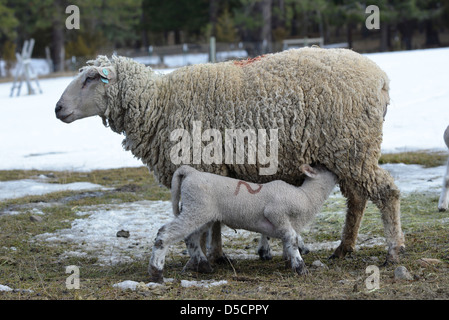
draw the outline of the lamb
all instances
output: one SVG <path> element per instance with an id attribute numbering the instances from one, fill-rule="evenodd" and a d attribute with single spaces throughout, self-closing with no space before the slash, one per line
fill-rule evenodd
<path id="1" fill-rule="evenodd" d="M 281 180 L 298 187 L 303 179 L 297 169 L 298 165 L 309 163 L 320 163 L 337 175 L 342 194 L 347 198 L 347 213 L 340 244 L 332 256 L 341 258 L 354 249 L 362 217 L 368 200 L 373 201 L 381 212 L 388 247 L 387 262 L 397 262 L 404 242 L 400 218 L 400 193 L 389 173 L 378 165 L 384 117 L 389 103 L 389 78 L 377 65 L 366 57 L 346 49 L 300 48 L 263 56 L 243 63 L 232 61 L 213 64 L 201 64 L 180 68 L 166 75 L 161 75 L 129 58 L 100 56 L 88 64 L 64 91 L 55 108 L 57 118 L 66 123 L 90 116 L 99 115 L 112 130 L 125 136 L 123 147 L 144 162 L 163 186 L 170 187 L 172 175 L 180 164 L 189 164 L 199 170 L 257 183 Z M 206 155 L 205 143 L 210 142 L 207 147 L 216 141 L 205 133 L 214 128 L 225 136 L 225 129 L 253 130 L 263 129 L 278 134 L 269 138 L 266 150 L 277 151 L 275 171 L 267 175 L 260 173 L 267 163 L 258 158 L 253 162 L 192 161 L 192 153 L 185 152 L 182 163 L 174 163 L 171 158 L 174 145 L 190 137 L 186 132 L 191 132 L 196 122 L 201 123 L 199 150 Z M 210 260 L 222 257 L 219 223 L 213 224 Z M 222 144 L 213 150 L 225 152 L 227 146 Z M 182 136 L 171 136 L 175 130 L 184 132 Z M 198 154 L 198 143 L 191 148 Z"/>
<path id="2" fill-rule="evenodd" d="M 307 175 L 301 187 L 295 187 L 280 180 L 273 181 L 265 184 L 253 184 L 240 180 L 198 171 L 191 167 L 183 165 L 173 175 L 171 192 L 172 198 L 173 211 L 176 217 L 170 222 L 160 228 L 157 235 L 148 267 L 152 282 L 163 282 L 163 270 L 166 252 L 171 244 L 192 235 L 198 234 L 203 229 L 215 221 L 219 221 L 235 229 L 244 229 L 261 233 L 268 236 L 282 239 L 284 248 L 284 254 L 294 271 L 301 275 L 306 274 L 305 264 L 300 254 L 300 238 L 298 232 L 314 218 L 337 183 L 336 175 L 321 167 L 312 168 L 308 165 L 302 165 L 300 170 Z M 196 251 L 200 254 L 198 264 L 209 264 L 201 249 Z M 182 202 L 182 211 L 178 210 L 180 197 Z M 199 248 L 199 241 L 193 243 Z"/>
<path id="3" fill-rule="evenodd" d="M 449 195 L 449 159 L 448 159 L 446 171 L 445 175 L 443 179 L 443 186 L 441 194 L 439 199 L 438 208 L 440 212 L 445 211 L 446 211 L 448 207 Z M 449 126 L 445 129 L 444 136 L 443 136 L 445 143 L 449 149 Z"/>

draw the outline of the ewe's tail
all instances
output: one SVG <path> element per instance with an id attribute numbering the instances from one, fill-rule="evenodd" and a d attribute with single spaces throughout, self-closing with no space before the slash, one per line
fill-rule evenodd
<path id="1" fill-rule="evenodd" d="M 191 172 L 196 170 L 188 166 L 182 166 L 176 170 L 172 178 L 171 187 L 171 197 L 172 203 L 173 213 L 176 217 L 180 212 L 179 208 L 180 194 L 183 179 Z"/>

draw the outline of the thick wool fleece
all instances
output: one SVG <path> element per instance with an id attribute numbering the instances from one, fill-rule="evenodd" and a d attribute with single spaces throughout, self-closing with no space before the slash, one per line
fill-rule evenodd
<path id="1" fill-rule="evenodd" d="M 297 186 L 301 182 L 299 166 L 306 163 L 321 163 L 338 176 L 342 189 L 357 188 L 366 196 L 382 200 L 376 187 L 378 178 L 387 173 L 377 172 L 382 138 L 382 127 L 389 99 L 389 81 L 385 73 L 371 60 L 350 50 L 340 49 L 301 48 L 286 51 L 238 63 L 232 61 L 214 64 L 202 64 L 181 68 L 167 75 L 158 75 L 150 69 L 128 58 L 114 57 L 111 62 L 100 56 L 94 64 L 102 66 L 112 64 L 117 73 L 117 83 L 108 88 L 108 104 L 103 120 L 116 132 L 125 134 L 124 147 L 142 160 L 165 186 L 170 187 L 171 179 L 177 167 L 170 161 L 170 151 L 176 142 L 170 141 L 170 133 L 175 129 L 185 129 L 191 133 L 193 121 L 201 121 L 203 131 L 209 128 L 220 130 L 224 138 L 224 129 L 278 129 L 279 147 L 278 169 L 275 175 L 263 176 L 259 175 L 260 164 L 226 165 L 192 165 L 197 169 L 259 183 L 280 179 Z"/>

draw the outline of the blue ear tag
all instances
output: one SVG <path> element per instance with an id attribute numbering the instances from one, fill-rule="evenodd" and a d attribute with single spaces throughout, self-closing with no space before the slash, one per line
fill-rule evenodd
<path id="1" fill-rule="evenodd" d="M 101 77 L 101 81 L 105 83 L 109 83 L 108 79 Z"/>
<path id="2" fill-rule="evenodd" d="M 108 70 L 106 69 L 104 69 L 102 70 L 104 75 L 107 76 L 108 76 Z"/>

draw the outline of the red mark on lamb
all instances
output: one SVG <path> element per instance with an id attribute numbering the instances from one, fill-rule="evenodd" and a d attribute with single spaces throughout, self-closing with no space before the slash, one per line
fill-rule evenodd
<path id="1" fill-rule="evenodd" d="M 235 61 L 234 62 L 235 65 L 238 66 L 243 67 L 254 62 L 261 60 L 265 55 L 261 55 L 254 58 L 250 58 L 245 60 Z"/>
<path id="2" fill-rule="evenodd" d="M 250 194 L 257 194 L 261 190 L 263 185 L 259 184 L 257 185 L 260 186 L 256 189 L 252 189 L 250 185 L 247 182 L 243 181 L 239 181 L 237 185 L 236 189 L 234 193 L 234 195 L 237 195 L 239 193 L 240 187 L 243 184 L 247 189 Z"/>

